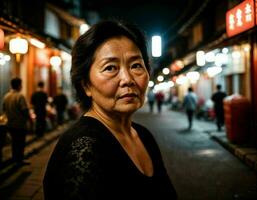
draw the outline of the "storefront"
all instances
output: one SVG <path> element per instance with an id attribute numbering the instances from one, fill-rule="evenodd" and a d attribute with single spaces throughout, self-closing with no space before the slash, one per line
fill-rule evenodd
<path id="1" fill-rule="evenodd" d="M 10 81 L 12 73 L 11 68 L 12 70 L 11 65 L 12 67 L 11 55 L 7 52 L 5 50 L 1 50 L 0 53 L 0 105 L 2 105 L 3 98 L 4 96 L 10 88 Z M 0 114 L 2 111 L 2 106 L 0 106 Z"/>

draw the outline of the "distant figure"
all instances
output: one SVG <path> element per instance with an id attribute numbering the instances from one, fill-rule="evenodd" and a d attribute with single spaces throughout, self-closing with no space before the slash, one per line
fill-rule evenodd
<path id="1" fill-rule="evenodd" d="M 197 106 L 197 97 L 195 93 L 193 91 L 192 87 L 190 87 L 188 88 L 188 92 L 185 96 L 183 102 L 183 107 L 185 108 L 187 117 L 188 119 L 188 129 L 190 130 L 192 128 L 193 116 Z"/>
<path id="2" fill-rule="evenodd" d="M 160 91 L 156 93 L 155 98 L 157 102 L 158 113 L 159 112 L 160 114 L 162 110 L 162 106 L 164 101 L 164 95 L 162 91 Z"/>
<path id="3" fill-rule="evenodd" d="M 54 105 L 56 109 L 57 113 L 57 121 L 58 125 L 62 125 L 64 121 L 64 114 L 66 110 L 68 104 L 68 100 L 66 95 L 63 92 L 62 87 L 59 87 L 57 93 L 58 94 L 54 97 L 53 102 Z"/>
<path id="4" fill-rule="evenodd" d="M 221 131 L 221 129 L 224 124 L 224 114 L 223 103 L 223 99 L 227 96 L 225 92 L 221 91 L 221 86 L 219 83 L 216 87 L 217 91 L 213 94 L 211 98 L 214 103 L 214 109 L 216 117 L 216 122 L 218 131 Z"/>
<path id="5" fill-rule="evenodd" d="M 26 134 L 28 133 L 28 120 L 30 119 L 28 105 L 24 96 L 20 92 L 22 88 L 22 80 L 19 78 L 13 78 L 11 81 L 11 90 L 4 96 L 3 105 L 3 110 L 7 117 L 8 118 L 7 127 L 12 139 L 12 155 L 13 161 L 17 163 L 19 165 L 29 164 L 28 162 L 24 161 L 24 154 Z"/>
<path id="6" fill-rule="evenodd" d="M 6 115 L 3 111 L 2 114 L 0 111 L 0 164 L 1 164 L 3 157 L 2 150 L 5 144 L 6 140 L 6 136 L 8 131 L 7 128 L 7 124 L 8 120 Z"/>
<path id="7" fill-rule="evenodd" d="M 151 114 L 153 112 L 153 108 L 155 100 L 155 95 L 152 89 L 151 88 L 148 92 L 148 95 L 147 93 L 149 107 Z"/>
<path id="8" fill-rule="evenodd" d="M 40 81 L 39 83 L 38 81 L 38 86 L 37 91 L 35 91 L 32 95 L 31 99 L 31 103 L 33 106 L 34 111 L 36 115 L 36 124 L 35 133 L 38 137 L 42 137 L 43 136 L 45 131 L 46 131 L 46 120 L 47 110 L 46 112 L 47 98 L 48 98 L 47 94 L 44 90 L 44 82 Z"/>

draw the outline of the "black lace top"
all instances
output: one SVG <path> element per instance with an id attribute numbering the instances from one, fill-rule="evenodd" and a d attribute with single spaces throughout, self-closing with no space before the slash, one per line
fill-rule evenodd
<path id="1" fill-rule="evenodd" d="M 146 148 L 152 160 L 154 169 L 154 173 L 152 177 L 148 177 L 141 173 L 116 139 L 104 125 L 96 119 L 89 117 L 81 117 L 79 121 L 72 126 L 69 130 L 65 132 L 59 140 L 52 154 L 48 164 L 44 179 L 44 190 L 45 200 L 53 199 L 70 200 L 114 199 L 176 199 L 176 193 L 166 172 L 159 149 L 154 139 L 149 131 L 142 126 L 135 123 L 132 124 Z"/>

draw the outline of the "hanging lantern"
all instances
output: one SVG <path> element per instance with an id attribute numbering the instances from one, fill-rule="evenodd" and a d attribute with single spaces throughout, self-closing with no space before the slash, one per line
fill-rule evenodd
<path id="1" fill-rule="evenodd" d="M 59 67 L 60 66 L 62 61 L 60 57 L 58 56 L 52 56 L 50 59 L 50 64 L 55 67 Z"/>
<path id="2" fill-rule="evenodd" d="M 4 47 L 4 32 L 1 28 L 0 30 L 0 49 L 3 49 Z"/>
<path id="3" fill-rule="evenodd" d="M 11 39 L 9 43 L 9 49 L 11 53 L 16 54 L 26 54 L 28 50 L 28 43 L 26 39 L 23 39 L 19 37 L 13 39 Z"/>

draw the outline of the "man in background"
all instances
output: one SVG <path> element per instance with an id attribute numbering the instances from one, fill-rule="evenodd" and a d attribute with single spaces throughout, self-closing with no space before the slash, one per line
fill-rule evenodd
<path id="1" fill-rule="evenodd" d="M 57 113 L 57 121 L 58 125 L 62 125 L 64 122 L 64 114 L 66 110 L 68 104 L 68 100 L 66 96 L 63 92 L 62 87 L 59 87 L 57 91 L 57 95 L 54 97 L 53 102 L 54 105 L 56 109 Z"/>
<path id="2" fill-rule="evenodd" d="M 193 118 L 194 113 L 196 109 L 197 103 L 197 97 L 195 93 L 193 91 L 192 87 L 189 87 L 188 89 L 188 93 L 185 95 L 183 103 L 183 107 L 185 108 L 187 117 L 188 119 L 188 129 L 190 130 L 192 128 Z"/>
<path id="3" fill-rule="evenodd" d="M 29 164 L 28 162 L 24 161 L 24 154 L 26 134 L 28 133 L 28 120 L 30 119 L 29 114 L 28 105 L 24 96 L 20 92 L 22 88 L 22 80 L 19 78 L 13 78 L 11 81 L 11 90 L 4 96 L 3 105 L 3 110 L 7 117 L 8 118 L 7 127 L 12 139 L 12 157 L 14 162 L 15 162 L 19 165 Z"/>
<path id="4" fill-rule="evenodd" d="M 149 109 L 151 113 L 153 112 L 153 108 L 155 100 L 155 95 L 152 89 L 150 88 L 147 94 L 147 98 L 149 106 Z"/>
<path id="5" fill-rule="evenodd" d="M 221 129 L 224 124 L 224 114 L 223 103 L 223 99 L 227 96 L 225 92 L 221 91 L 221 86 L 219 83 L 216 87 L 217 91 L 213 94 L 211 98 L 214 103 L 214 109 L 216 117 L 216 122 L 218 131 L 221 131 Z"/>
<path id="6" fill-rule="evenodd" d="M 162 107 L 164 100 L 164 95 L 162 91 L 158 91 L 155 95 L 155 98 L 157 102 L 157 105 L 158 113 L 161 113 L 162 111 Z"/>
<path id="7" fill-rule="evenodd" d="M 35 133 L 38 137 L 42 137 L 43 136 L 45 131 L 46 131 L 46 116 L 47 114 L 46 107 L 48 100 L 48 96 L 46 92 L 44 90 L 44 82 L 40 81 L 37 86 L 38 86 L 36 91 L 32 94 L 31 101 L 31 105 L 32 103 L 33 107 L 36 117 L 36 122 Z"/>

